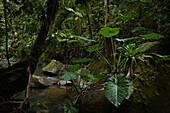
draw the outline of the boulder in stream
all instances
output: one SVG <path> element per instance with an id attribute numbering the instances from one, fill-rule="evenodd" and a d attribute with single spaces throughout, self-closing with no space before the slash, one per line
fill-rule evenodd
<path id="1" fill-rule="evenodd" d="M 45 72 L 48 72 L 56 75 L 57 74 L 58 74 L 60 70 L 63 66 L 64 65 L 60 62 L 53 59 L 52 59 L 50 63 L 46 66 L 43 68 L 44 73 Z"/>
<path id="2" fill-rule="evenodd" d="M 57 84 L 59 81 L 59 79 L 55 77 L 49 77 L 39 76 L 33 75 L 32 79 L 31 80 L 31 87 L 34 88 L 42 88 L 50 86 L 54 84 Z"/>

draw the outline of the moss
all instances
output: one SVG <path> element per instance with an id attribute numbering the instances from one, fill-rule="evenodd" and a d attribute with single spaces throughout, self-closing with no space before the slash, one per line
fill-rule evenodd
<path id="1" fill-rule="evenodd" d="M 137 72 L 138 74 L 137 73 L 135 78 L 134 85 L 134 86 L 136 89 L 135 93 L 133 95 L 133 99 L 135 103 L 140 102 L 141 102 L 147 105 L 149 103 L 149 99 L 153 96 L 156 95 L 156 91 L 158 90 L 157 85 L 155 79 L 155 73 L 153 73 L 154 68 L 152 66 L 148 68 L 143 62 L 140 62 L 137 68 L 136 74 Z"/>
<path id="2" fill-rule="evenodd" d="M 141 104 L 141 108 L 142 108 L 143 105 L 144 107 L 143 113 L 147 112 L 148 113 L 168 113 L 170 108 L 170 99 L 169 101 L 170 95 L 170 89 L 168 86 L 168 81 L 165 76 L 167 71 L 162 68 L 162 65 L 158 65 L 160 66 L 157 68 L 153 66 L 147 67 L 144 63 L 140 63 L 140 66 L 138 66 L 137 71 L 138 75 L 137 73 L 135 80 L 134 85 L 136 89 L 132 96 L 132 101 L 130 102 L 133 107 L 131 105 L 128 110 L 132 112 L 131 113 L 135 113 L 139 111 L 137 111 L 133 112 L 131 111 L 134 111 L 134 106 L 135 106 L 135 109 L 141 110 L 143 109 L 138 108 L 136 108 L 136 105 L 137 105 Z"/>
<path id="3" fill-rule="evenodd" d="M 93 74 L 97 74 L 101 72 L 102 71 L 103 71 L 108 68 L 108 67 L 107 63 L 103 60 L 98 60 L 100 61 L 97 61 L 91 64 L 88 69 L 89 69 L 89 71 Z"/>
<path id="4" fill-rule="evenodd" d="M 44 71 L 50 72 L 54 74 L 58 74 L 59 70 L 63 67 L 63 64 L 60 62 L 53 59 L 52 61 L 51 59 L 51 61 L 47 66 L 43 68 L 43 72 Z"/>

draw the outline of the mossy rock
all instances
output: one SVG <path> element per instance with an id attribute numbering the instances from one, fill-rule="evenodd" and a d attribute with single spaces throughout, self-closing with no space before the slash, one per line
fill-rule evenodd
<path id="1" fill-rule="evenodd" d="M 83 112 L 84 110 L 84 113 L 112 113 L 114 107 L 115 106 L 110 103 L 112 102 L 109 102 L 109 99 L 108 101 L 104 94 L 104 91 L 98 90 L 100 89 L 96 89 L 93 91 L 85 98 L 84 108 Z"/>
<path id="2" fill-rule="evenodd" d="M 108 69 L 108 65 L 105 61 L 101 59 L 102 60 L 96 61 L 90 65 L 88 69 L 92 74 L 96 74 L 101 73 L 99 72 L 106 70 L 104 69 Z"/>
<path id="3" fill-rule="evenodd" d="M 48 72 L 54 74 L 58 74 L 60 70 L 63 66 L 64 65 L 60 62 L 53 59 L 52 59 L 50 63 L 45 67 L 44 66 L 43 71 Z"/>
<path id="4" fill-rule="evenodd" d="M 33 77 L 31 79 L 30 87 L 33 88 L 44 88 L 48 86 L 43 85 L 45 84 L 40 83 L 38 79 Z"/>
<path id="5" fill-rule="evenodd" d="M 3 68 L 8 68 L 8 63 L 7 59 L 1 59 L 0 62 L 0 68 L 5 69 Z M 20 58 L 12 57 L 9 59 L 11 66 L 12 66 L 22 60 Z"/>

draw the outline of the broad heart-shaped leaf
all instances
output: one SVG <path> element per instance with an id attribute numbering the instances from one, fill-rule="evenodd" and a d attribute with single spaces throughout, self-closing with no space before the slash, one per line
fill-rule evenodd
<path id="1" fill-rule="evenodd" d="M 100 33 L 101 34 L 105 37 L 111 37 L 117 35 L 119 32 L 119 28 L 116 28 L 104 27 L 105 28 L 101 28 Z"/>
<path id="2" fill-rule="evenodd" d="M 125 98 L 128 99 L 129 99 L 134 90 L 134 88 L 132 84 L 132 83 L 129 82 L 128 92 Z"/>
<path id="3" fill-rule="evenodd" d="M 117 78 L 112 77 L 108 78 L 106 82 L 105 83 L 104 89 L 105 95 L 109 101 L 117 107 L 119 107 L 119 106 L 126 97 L 128 93 L 129 85 L 129 81 L 127 80 L 125 75 L 124 74 L 120 74 L 115 77 Z"/>
<path id="4" fill-rule="evenodd" d="M 60 80 L 66 80 L 64 81 L 75 79 L 78 77 L 78 73 L 72 72 L 63 72 L 59 73 L 59 76 Z"/>

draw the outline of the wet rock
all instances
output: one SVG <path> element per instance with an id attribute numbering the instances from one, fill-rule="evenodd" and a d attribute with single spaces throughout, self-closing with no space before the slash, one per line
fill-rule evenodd
<path id="1" fill-rule="evenodd" d="M 2 68 L 8 68 L 8 62 L 6 58 L 2 59 L 0 61 L 0 68 L 4 69 Z M 14 56 L 9 59 L 11 66 L 19 62 L 21 59 Z"/>
<path id="2" fill-rule="evenodd" d="M 69 84 L 73 84 L 72 83 L 71 81 L 64 81 L 60 80 L 59 83 L 61 86 L 65 86 Z"/>
<path id="3" fill-rule="evenodd" d="M 45 67 L 43 69 L 44 72 L 48 72 L 54 74 L 58 74 L 60 70 L 63 66 L 64 65 L 60 62 L 53 59 L 54 60 L 50 60 L 52 61 Z"/>
<path id="4" fill-rule="evenodd" d="M 57 84 L 59 81 L 59 79 L 55 77 L 49 77 L 39 76 L 33 75 L 32 79 L 31 80 L 31 87 L 34 88 L 42 88 L 50 86 L 54 84 Z"/>
<path id="5" fill-rule="evenodd" d="M 37 66 L 35 70 L 33 75 L 41 76 L 45 76 L 44 75 L 42 68 L 42 66 L 39 62 L 39 64 L 37 64 Z"/>
<path id="6" fill-rule="evenodd" d="M 37 78 L 32 77 L 31 80 L 30 87 L 33 88 L 44 88 L 48 86 L 44 86 L 46 85 L 41 84 Z"/>

